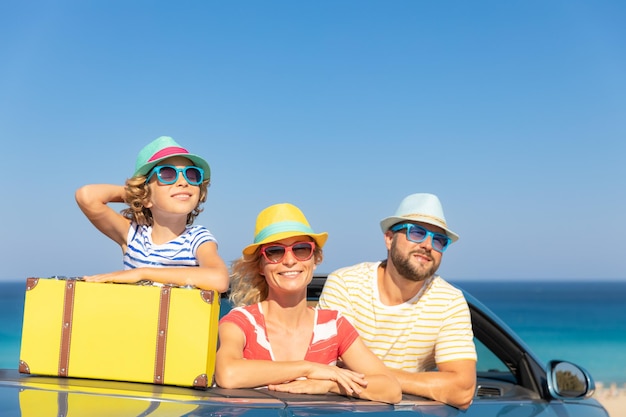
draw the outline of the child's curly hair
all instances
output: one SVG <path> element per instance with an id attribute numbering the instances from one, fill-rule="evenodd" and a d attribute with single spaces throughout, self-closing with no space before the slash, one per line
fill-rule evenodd
<path id="1" fill-rule="evenodd" d="M 244 256 L 234 261 L 231 266 L 230 287 L 230 292 L 229 299 L 234 307 L 250 305 L 263 301 L 267 298 L 268 294 L 269 288 L 264 276 L 260 274 L 260 269 L 262 260 L 260 246 L 253 255 L 248 256 Z M 313 252 L 316 266 L 321 263 L 323 259 L 323 251 L 317 244 Z"/>
<path id="2" fill-rule="evenodd" d="M 125 196 L 124 201 L 129 207 L 121 211 L 121 214 L 128 219 L 135 222 L 140 225 L 144 225 L 153 226 L 153 217 L 150 209 L 144 206 L 144 202 L 150 199 L 150 188 L 146 182 L 147 176 L 138 176 L 127 179 L 125 186 Z M 205 180 L 199 185 L 200 189 L 200 196 L 198 204 L 193 211 L 188 214 L 187 219 L 187 225 L 192 225 L 195 219 L 203 210 L 200 206 L 206 201 L 208 190 L 210 184 L 210 180 Z"/>

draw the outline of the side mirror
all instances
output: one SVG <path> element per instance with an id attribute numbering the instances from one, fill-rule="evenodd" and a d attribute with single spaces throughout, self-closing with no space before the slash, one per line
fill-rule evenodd
<path id="1" fill-rule="evenodd" d="M 591 376 L 586 370 L 579 366 L 566 361 L 551 361 L 548 365 L 546 371 L 547 380 L 549 392 L 554 398 L 561 399 L 583 399 L 591 397 L 595 390 L 595 385 Z"/>

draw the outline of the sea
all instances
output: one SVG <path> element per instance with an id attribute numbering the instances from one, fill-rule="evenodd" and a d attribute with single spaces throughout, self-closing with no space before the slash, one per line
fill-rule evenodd
<path id="1" fill-rule="evenodd" d="M 498 316 L 518 335 L 522 338 L 539 359 L 546 363 L 553 359 L 569 360 L 588 370 L 596 382 L 607 386 L 612 383 L 626 387 L 626 280 L 610 282 L 574 281 L 543 282 L 535 281 L 461 281 L 452 283 L 473 295 Z M 11 368 L 16 369 L 18 365 L 24 300 L 25 282 L 0 283 L 0 368 Z"/>

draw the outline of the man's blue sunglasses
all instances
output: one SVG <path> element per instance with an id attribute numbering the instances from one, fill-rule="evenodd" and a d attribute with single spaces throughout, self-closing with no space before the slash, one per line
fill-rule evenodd
<path id="1" fill-rule="evenodd" d="M 404 223 L 393 226 L 390 230 L 396 232 L 406 228 L 406 234 L 407 240 L 417 243 L 421 243 L 430 236 L 432 240 L 432 248 L 439 252 L 443 253 L 447 248 L 451 242 L 451 240 L 447 235 L 432 232 L 421 226 L 410 223 Z"/>
<path id="2" fill-rule="evenodd" d="M 159 165 L 155 166 L 147 178 L 146 181 L 147 184 L 156 173 L 157 178 L 160 183 L 168 185 L 176 183 L 178 179 L 179 173 L 182 173 L 186 181 L 191 185 L 197 186 L 203 182 L 204 170 L 195 166 L 188 166 L 181 168 L 176 167 L 172 165 Z"/>

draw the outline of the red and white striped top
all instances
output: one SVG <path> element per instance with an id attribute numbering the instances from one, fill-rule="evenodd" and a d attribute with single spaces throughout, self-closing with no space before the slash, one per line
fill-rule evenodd
<path id="1" fill-rule="evenodd" d="M 315 309 L 313 336 L 306 354 L 303 360 L 330 365 L 336 365 L 338 359 L 352 344 L 359 337 L 356 329 L 337 310 L 327 310 Z M 219 323 L 229 322 L 235 324 L 243 331 L 245 338 L 245 343 L 243 355 L 245 359 L 266 360 L 275 360 L 270 342 L 267 336 L 264 316 L 260 303 L 248 306 L 235 308 L 221 319 Z"/>

